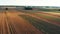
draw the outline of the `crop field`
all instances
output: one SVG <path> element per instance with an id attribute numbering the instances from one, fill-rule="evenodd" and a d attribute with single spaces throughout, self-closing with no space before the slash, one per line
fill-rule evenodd
<path id="1" fill-rule="evenodd" d="M 56 12 L 42 11 L 34 11 L 36 12 L 32 11 L 25 11 L 11 10 L 2 10 L 4 11 L 0 11 L 0 34 L 60 34 L 60 12 Z"/>
<path id="2" fill-rule="evenodd" d="M 21 17 L 30 22 L 30 24 L 31 24 L 41 31 L 45 34 L 60 34 L 60 13 L 58 12 L 45 12 L 39 11 L 41 12 L 36 11 L 38 12 L 31 12 L 25 13 L 28 15 L 23 14 L 25 15 L 20 15 Z"/>

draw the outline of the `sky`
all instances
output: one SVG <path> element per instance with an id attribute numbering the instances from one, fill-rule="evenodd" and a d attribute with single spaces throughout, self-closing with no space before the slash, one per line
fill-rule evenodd
<path id="1" fill-rule="evenodd" d="M 25 6 L 60 6 L 60 0 L 0 0 L 0 5 L 12 5 Z"/>

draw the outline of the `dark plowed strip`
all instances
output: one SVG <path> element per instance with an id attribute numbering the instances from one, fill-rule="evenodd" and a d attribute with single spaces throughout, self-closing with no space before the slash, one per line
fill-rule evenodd
<path id="1" fill-rule="evenodd" d="M 60 34 L 60 27 L 53 24 L 51 24 L 41 20 L 40 18 L 40 20 L 36 18 L 30 16 L 24 15 L 19 15 L 28 21 L 38 29 L 44 32 L 44 34 Z"/>

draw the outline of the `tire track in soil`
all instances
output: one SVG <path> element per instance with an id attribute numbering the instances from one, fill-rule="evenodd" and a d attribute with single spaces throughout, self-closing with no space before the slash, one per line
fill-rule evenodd
<path id="1" fill-rule="evenodd" d="M 22 18 L 20 17 L 16 14 L 14 14 L 7 12 L 8 18 L 9 16 L 9 21 L 11 21 L 11 23 L 14 27 L 17 33 L 20 34 L 20 33 L 23 34 L 43 34 L 43 33 L 30 24 Z"/>

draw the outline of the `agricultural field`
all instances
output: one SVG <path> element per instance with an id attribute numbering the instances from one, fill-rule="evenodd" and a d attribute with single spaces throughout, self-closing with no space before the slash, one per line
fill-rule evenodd
<path id="1" fill-rule="evenodd" d="M 2 10 L 4 11 L 0 11 L 0 34 L 60 34 L 60 12 L 58 11 L 55 12 L 53 11 L 54 12 L 50 11 L 52 12 L 48 11 L 31 11 L 27 10 L 29 11 L 21 10 L 22 11 L 16 10 Z"/>
<path id="2" fill-rule="evenodd" d="M 37 12 L 33 12 L 31 11 L 31 12 L 24 12 L 24 13 L 27 13 L 23 15 L 18 15 L 20 16 L 31 23 L 30 24 L 32 24 L 35 27 L 44 33 L 44 34 L 60 34 L 60 13 L 59 12 L 46 12 L 46 11 L 37 11 Z M 26 15 L 27 14 L 27 15 Z"/>

